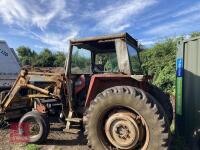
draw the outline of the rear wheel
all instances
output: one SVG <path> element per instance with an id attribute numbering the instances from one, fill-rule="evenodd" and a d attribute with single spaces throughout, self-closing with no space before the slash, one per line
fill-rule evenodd
<path id="1" fill-rule="evenodd" d="M 92 103 L 87 113 L 86 130 L 87 135 L 88 143 L 92 148 L 96 150 L 109 149 L 115 150 L 116 149 L 126 150 L 141 149 L 145 150 L 148 149 L 163 149 L 167 148 L 167 144 L 168 134 L 167 132 L 169 127 L 168 122 L 163 109 L 154 99 L 146 95 L 142 90 L 135 88 L 127 86 L 120 86 L 108 89 L 98 95 Z"/>

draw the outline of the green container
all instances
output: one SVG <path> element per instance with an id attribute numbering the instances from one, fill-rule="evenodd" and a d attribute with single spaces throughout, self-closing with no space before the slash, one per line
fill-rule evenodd
<path id="1" fill-rule="evenodd" d="M 177 55 L 176 62 L 176 127 L 177 131 L 180 135 L 184 136 L 186 141 L 190 144 L 192 149 L 200 149 L 200 37 L 195 37 L 197 38 L 190 38 L 192 39 L 182 41 L 178 43 Z"/>

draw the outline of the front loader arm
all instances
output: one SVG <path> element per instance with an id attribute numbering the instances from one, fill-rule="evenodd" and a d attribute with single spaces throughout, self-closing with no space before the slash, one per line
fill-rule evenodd
<path id="1" fill-rule="evenodd" d="M 35 72 L 29 72 L 26 70 L 22 70 L 19 75 L 11 89 L 8 93 L 4 98 L 1 104 L 0 109 L 0 113 L 4 113 L 11 103 L 16 100 L 17 95 L 22 88 L 25 88 L 36 91 L 38 93 L 34 94 L 29 94 L 24 97 L 27 97 L 29 99 L 34 98 L 49 97 L 57 99 L 60 99 L 60 93 L 58 92 L 53 93 L 48 90 L 44 88 L 39 87 L 33 84 L 31 84 L 30 79 L 32 79 L 33 78 L 38 80 L 41 76 L 42 80 L 45 78 L 45 81 L 48 82 L 57 82 L 62 81 L 62 79 L 60 80 L 57 79 L 62 77 L 58 74 L 50 73 Z M 59 87 L 56 88 L 60 90 L 62 85 L 58 83 L 57 86 L 61 86 Z"/>

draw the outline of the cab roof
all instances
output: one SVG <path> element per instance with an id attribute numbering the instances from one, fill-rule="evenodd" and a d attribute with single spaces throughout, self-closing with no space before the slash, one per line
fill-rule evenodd
<path id="1" fill-rule="evenodd" d="M 113 34 L 101 36 L 98 36 L 86 38 L 76 39 L 70 40 L 71 44 L 75 45 L 78 44 L 90 42 L 95 42 L 96 40 L 96 42 L 100 41 L 104 42 L 102 41 L 114 41 L 116 39 L 124 39 L 128 41 L 136 46 L 138 45 L 138 41 L 128 34 L 128 33 L 124 32 L 126 33 Z"/>

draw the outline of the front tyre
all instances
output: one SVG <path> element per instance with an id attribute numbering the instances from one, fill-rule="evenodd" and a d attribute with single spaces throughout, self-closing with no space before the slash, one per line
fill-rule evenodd
<path id="1" fill-rule="evenodd" d="M 31 111 L 27 113 L 20 119 L 18 126 L 18 128 L 19 134 L 23 136 L 23 135 L 25 132 L 23 126 L 24 124 L 28 124 L 29 139 L 28 143 L 32 143 L 37 144 L 43 143 L 47 138 L 49 132 L 50 126 L 49 128 L 49 123 L 48 119 L 46 115 L 38 112 L 36 111 Z"/>
<path id="2" fill-rule="evenodd" d="M 91 104 L 87 113 L 86 130 L 87 137 L 89 146 L 96 150 L 103 150 L 109 149 L 113 150 L 117 149 L 124 150 L 143 149 L 144 150 L 148 149 L 152 150 L 167 149 L 167 144 L 168 134 L 167 132 L 169 128 L 168 121 L 165 114 L 164 110 L 158 102 L 154 98 L 149 95 L 148 96 L 140 89 L 128 86 L 119 86 L 107 89 L 98 95 Z"/>

